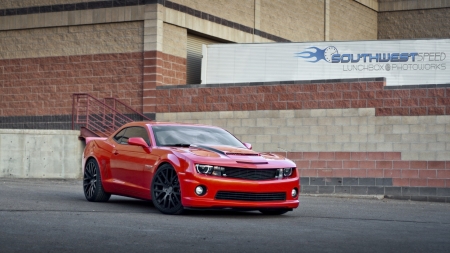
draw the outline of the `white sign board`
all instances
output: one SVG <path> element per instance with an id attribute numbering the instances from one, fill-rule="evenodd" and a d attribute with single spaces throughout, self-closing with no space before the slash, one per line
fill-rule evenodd
<path id="1" fill-rule="evenodd" d="M 439 40 L 407 40 L 373 41 L 332 42 L 247 44 L 224 44 L 208 45 L 203 47 L 202 74 L 202 83 L 210 84 L 219 83 L 262 82 L 296 80 L 340 79 L 385 77 L 388 85 L 450 84 L 450 39 L 441 39 Z"/>

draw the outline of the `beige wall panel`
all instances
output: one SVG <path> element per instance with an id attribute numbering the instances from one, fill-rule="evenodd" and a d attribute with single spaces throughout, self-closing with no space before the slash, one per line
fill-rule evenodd
<path id="1" fill-rule="evenodd" d="M 0 31 L 0 59 L 23 58 L 55 56 L 82 55 L 91 54 L 112 53 L 139 52 L 143 50 L 143 22 L 125 22 L 123 23 L 118 23 L 91 25 L 36 29 L 5 31 Z"/>
<path id="2" fill-rule="evenodd" d="M 255 151 L 279 151 L 278 147 L 293 152 L 401 152 L 403 160 L 447 160 L 450 156 L 450 138 L 448 132 L 450 128 L 450 115 L 434 116 L 375 116 L 375 108 L 354 109 L 322 109 L 300 110 L 236 111 L 161 113 L 156 114 L 156 121 L 169 121 L 191 123 L 210 124 L 222 127 L 228 130 L 242 141 L 252 143 Z"/>
<path id="3" fill-rule="evenodd" d="M 324 37 L 324 0 L 261 0 L 261 18 L 260 22 L 261 30 L 268 33 L 296 42 L 311 41 L 323 41 Z"/>
<path id="4" fill-rule="evenodd" d="M 450 8 L 443 8 L 441 9 L 415 10 L 408 11 L 386 12 L 378 13 L 378 39 L 408 39 L 431 38 L 449 38 L 450 32 Z"/>
<path id="5" fill-rule="evenodd" d="M 163 25 L 164 32 L 163 33 L 163 51 L 164 53 L 184 58 L 186 58 L 187 36 L 187 32 L 186 28 L 184 28 L 165 23 Z"/>
<path id="6" fill-rule="evenodd" d="M 36 6 L 54 5 L 59 4 L 67 4 L 84 2 L 103 1 L 101 0 L 1 0 L 0 3 L 0 9 L 14 8 L 18 8 Z"/>
<path id="7" fill-rule="evenodd" d="M 330 1 L 330 40 L 333 41 L 358 40 L 377 40 L 377 12 L 359 3 L 352 0 L 342 0 L 340 1 Z"/>
<path id="8" fill-rule="evenodd" d="M 378 0 L 353 0 L 360 3 L 376 11 L 380 10 L 379 9 L 379 5 Z"/>
<path id="9" fill-rule="evenodd" d="M 218 38 L 234 42 L 241 43 L 248 43 L 257 42 L 253 40 L 253 35 L 233 28 L 228 27 L 212 22 L 195 17 L 169 8 L 165 8 L 164 22 L 173 25 L 181 27 Z M 255 36 L 255 37 L 259 38 L 258 42 L 272 42 L 269 40 L 265 39 Z"/>
<path id="10" fill-rule="evenodd" d="M 254 27 L 254 0 L 173 0 L 171 1 L 191 8 L 197 10 L 210 14 L 241 24 L 251 27 Z"/>

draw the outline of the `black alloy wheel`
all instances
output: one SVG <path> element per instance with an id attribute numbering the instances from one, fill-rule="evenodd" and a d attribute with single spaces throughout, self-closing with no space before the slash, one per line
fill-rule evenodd
<path id="1" fill-rule="evenodd" d="M 155 207 L 161 212 L 165 214 L 180 214 L 184 211 L 181 201 L 181 194 L 180 183 L 176 172 L 174 168 L 169 164 L 164 164 L 158 169 L 153 178 L 152 183 L 151 193 L 152 201 Z"/>
<path id="2" fill-rule="evenodd" d="M 83 182 L 83 186 L 84 194 L 87 200 L 93 202 L 105 202 L 109 200 L 111 194 L 105 192 L 102 185 L 101 177 L 98 164 L 95 159 L 89 159 L 86 163 L 84 171 Z"/>
<path id="3" fill-rule="evenodd" d="M 289 211 L 291 211 L 291 209 L 280 208 L 278 209 L 262 209 L 258 210 L 263 214 L 268 215 L 281 215 L 287 213 Z"/>

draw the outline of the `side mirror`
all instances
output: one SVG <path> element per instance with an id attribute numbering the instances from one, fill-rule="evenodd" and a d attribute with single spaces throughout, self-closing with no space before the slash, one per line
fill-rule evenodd
<path id="1" fill-rule="evenodd" d="M 146 142 L 145 142 L 143 138 L 139 137 L 132 137 L 128 139 L 128 143 L 129 145 L 140 146 L 146 149 L 149 149 L 150 148 Z"/>
<path id="2" fill-rule="evenodd" d="M 242 143 L 250 150 L 252 150 L 252 144 L 248 143 Z"/>

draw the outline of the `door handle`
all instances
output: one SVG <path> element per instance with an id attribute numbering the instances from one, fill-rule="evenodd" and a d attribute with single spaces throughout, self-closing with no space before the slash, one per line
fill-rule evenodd
<path id="1" fill-rule="evenodd" d="M 114 155 L 118 155 L 120 153 L 116 150 L 112 150 L 114 151 L 112 152 Z"/>

